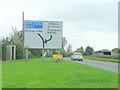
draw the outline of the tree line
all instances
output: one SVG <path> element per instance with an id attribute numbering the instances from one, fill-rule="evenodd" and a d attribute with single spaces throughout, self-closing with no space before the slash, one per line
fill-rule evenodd
<path id="1" fill-rule="evenodd" d="M 84 51 L 83 47 L 77 48 L 78 49 L 74 51 L 77 52 L 84 54 L 82 55 L 92 55 L 94 51 L 93 47 L 87 46 Z"/>
<path id="2" fill-rule="evenodd" d="M 9 45 L 15 45 L 16 47 L 16 59 L 24 59 L 26 55 L 25 49 L 23 45 L 23 42 L 22 31 L 18 31 L 17 28 L 12 28 L 13 30 L 13 32 L 9 34 L 11 35 L 8 37 L 2 38 L 0 39 L 2 43 L 2 60 L 6 60 L 6 52 L 7 54 L 6 50 L 6 46 Z M 29 58 L 38 58 L 42 56 L 42 50 L 40 49 L 29 49 L 28 54 Z M 68 52 L 67 54 L 64 47 L 66 46 L 67 42 L 66 38 L 64 36 L 62 39 L 62 45 L 61 54 L 62 52 L 63 56 L 67 56 L 68 54 Z M 50 50 L 52 49 L 46 49 L 45 52 L 46 52 L 46 56 L 50 57 L 52 53 L 58 53 L 58 50 L 56 49 Z"/>
<path id="3" fill-rule="evenodd" d="M 17 28 L 12 28 L 13 30 L 12 34 L 11 32 L 10 35 L 11 36 L 7 37 L 1 39 L 2 45 L 2 60 L 6 60 L 6 46 L 11 44 L 16 46 L 16 59 L 24 59 L 26 55 L 25 50 L 24 46 L 23 48 L 22 35 L 22 31 L 18 31 Z M 69 56 L 73 55 L 74 52 L 82 53 L 84 55 L 92 55 L 94 51 L 93 47 L 88 46 L 84 49 L 83 47 L 78 48 L 74 51 L 72 51 L 72 45 L 68 44 L 68 45 L 66 48 L 67 43 L 68 43 L 65 37 L 63 37 L 62 40 L 62 46 L 61 53 L 63 56 L 64 57 L 71 57 Z M 29 53 L 28 51 L 29 58 L 38 58 L 42 56 L 42 50 L 40 49 L 29 49 Z M 58 50 L 56 49 L 51 50 L 53 49 L 46 49 L 45 52 L 47 53 L 45 53 L 47 57 L 51 57 L 52 54 L 58 53 Z M 112 51 L 116 52 L 120 54 L 120 49 L 118 48 L 114 48 Z"/>

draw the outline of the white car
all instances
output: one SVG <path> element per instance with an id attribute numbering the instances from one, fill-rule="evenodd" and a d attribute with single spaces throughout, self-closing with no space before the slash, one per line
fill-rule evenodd
<path id="1" fill-rule="evenodd" d="M 76 60 L 83 61 L 83 58 L 81 53 L 74 53 L 71 58 L 71 60 L 75 60 L 74 61 Z"/>

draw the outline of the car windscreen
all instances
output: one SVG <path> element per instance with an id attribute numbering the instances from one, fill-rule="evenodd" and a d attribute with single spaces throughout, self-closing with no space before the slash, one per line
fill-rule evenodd
<path id="1" fill-rule="evenodd" d="M 80 54 L 75 54 L 75 56 L 83 56 Z"/>

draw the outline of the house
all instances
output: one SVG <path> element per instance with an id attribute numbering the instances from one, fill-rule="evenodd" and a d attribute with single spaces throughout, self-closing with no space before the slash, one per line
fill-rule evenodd
<path id="1" fill-rule="evenodd" d="M 120 55 L 120 54 L 117 53 L 109 50 L 107 49 L 103 49 L 101 50 L 96 51 L 92 54 L 95 55 Z"/>

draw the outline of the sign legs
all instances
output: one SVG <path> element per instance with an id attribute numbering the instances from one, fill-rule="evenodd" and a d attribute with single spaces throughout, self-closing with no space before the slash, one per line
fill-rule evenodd
<path id="1" fill-rule="evenodd" d="M 58 50 L 58 54 L 60 54 L 60 50 Z M 60 58 L 58 58 L 58 61 L 60 61 Z"/>
<path id="2" fill-rule="evenodd" d="M 28 59 L 28 48 L 26 48 L 26 63 Z"/>
<path id="3" fill-rule="evenodd" d="M 44 48 L 43 46 L 42 53 L 42 61 L 44 61 Z"/>

